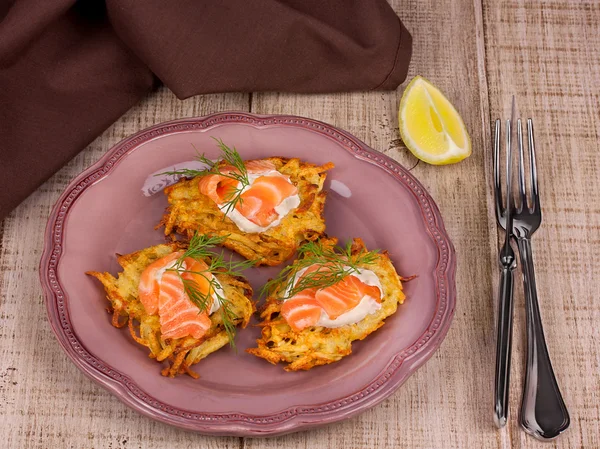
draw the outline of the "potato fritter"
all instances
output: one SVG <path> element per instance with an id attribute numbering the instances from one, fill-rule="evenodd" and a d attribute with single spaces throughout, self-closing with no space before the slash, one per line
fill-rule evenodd
<path id="1" fill-rule="evenodd" d="M 228 236 L 223 245 L 248 259 L 257 261 L 258 265 L 277 265 L 290 258 L 302 242 L 316 240 L 325 232 L 325 222 L 322 214 L 327 193 L 322 191 L 327 171 L 333 167 L 332 163 L 319 166 L 294 159 L 274 157 L 265 159 L 274 164 L 279 172 L 290 177 L 291 182 L 297 187 L 301 202 L 299 206 L 283 218 L 280 224 L 260 233 L 247 233 L 239 229 L 235 223 L 222 212 L 214 201 L 200 192 L 198 185 L 201 178 L 184 179 L 164 190 L 170 205 L 158 226 L 165 226 L 165 236 L 180 234 L 189 240 L 196 232 L 212 236 Z"/>
<path id="2" fill-rule="evenodd" d="M 164 376 L 173 377 L 178 374 L 187 373 L 193 377 L 199 377 L 189 367 L 227 344 L 229 340 L 223 324 L 222 309 L 210 315 L 212 326 L 200 340 L 190 336 L 176 339 L 161 339 L 159 314 L 149 315 L 138 298 L 138 286 L 142 272 L 153 262 L 181 248 L 181 244 L 173 243 L 153 246 L 124 256 L 117 255 L 119 265 L 123 268 L 116 279 L 110 273 L 90 271 L 86 273 L 96 278 L 103 284 L 110 304 L 109 311 L 113 314 L 112 323 L 116 328 L 128 325 L 131 335 L 136 342 L 149 348 L 150 352 L 149 356 L 160 362 L 166 361 L 168 365 L 161 371 Z M 230 309 L 234 318 L 232 323 L 245 328 L 255 309 L 252 300 L 252 289 L 245 279 L 216 272 L 216 279 L 221 283 L 225 296 L 230 303 Z"/>
<path id="3" fill-rule="evenodd" d="M 316 326 L 306 328 L 299 332 L 294 331 L 280 314 L 282 303 L 280 297 L 288 285 L 287 281 L 280 284 L 267 299 L 265 307 L 261 314 L 262 336 L 257 341 L 257 348 L 246 349 L 249 353 L 265 359 L 271 363 L 287 362 L 286 371 L 308 370 L 316 366 L 335 362 L 350 354 L 352 341 L 361 340 L 385 324 L 383 320 L 396 312 L 398 304 L 402 304 L 405 298 L 401 278 L 397 273 L 387 253 L 379 253 L 375 263 L 359 267 L 373 271 L 378 276 L 383 288 L 381 308 L 357 323 L 335 328 Z M 353 240 L 352 255 L 367 251 L 361 239 L 357 238 Z M 335 240 L 331 239 L 331 245 L 335 244 Z"/>

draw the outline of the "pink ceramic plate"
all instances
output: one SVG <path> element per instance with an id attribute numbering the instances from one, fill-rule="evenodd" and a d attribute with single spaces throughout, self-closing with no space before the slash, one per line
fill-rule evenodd
<path id="1" fill-rule="evenodd" d="M 215 435 L 276 435 L 348 418 L 384 400 L 438 349 L 450 325 L 455 305 L 455 256 L 436 205 L 420 183 L 408 171 L 389 158 L 373 150 L 348 133 L 314 120 L 288 116 L 259 116 L 242 113 L 224 113 L 201 118 L 185 119 L 157 125 L 122 141 L 69 185 L 55 206 L 48 222 L 40 271 L 50 323 L 64 351 L 83 372 L 140 413 L 173 425 Z M 333 161 L 337 167 L 329 172 L 326 189 L 330 191 L 325 210 L 328 234 L 344 239 L 360 235 L 369 248 L 387 248 L 399 274 L 419 276 L 405 285 L 407 299 L 396 315 L 387 319 L 386 325 L 363 341 L 353 344 L 353 354 L 334 364 L 292 374 L 244 352 L 260 334 L 253 325 L 237 334 L 238 353 L 224 347 L 194 367 L 201 377 L 197 381 L 186 375 L 173 379 L 160 376 L 160 365 L 147 357 L 147 349 L 134 343 L 126 331 L 113 328 L 110 323 L 105 295 L 99 283 L 83 273 L 87 270 L 118 272 L 115 256 L 160 243 L 164 237 L 155 228 L 167 204 L 163 193 L 145 198 L 140 190 L 148 174 L 170 165 L 193 159 L 192 145 L 215 159 L 219 154 L 211 135 L 223 139 L 228 145 L 235 146 L 246 159 L 270 156 L 297 157 L 318 164 Z M 257 289 L 278 268 L 253 268 L 246 275 Z"/>

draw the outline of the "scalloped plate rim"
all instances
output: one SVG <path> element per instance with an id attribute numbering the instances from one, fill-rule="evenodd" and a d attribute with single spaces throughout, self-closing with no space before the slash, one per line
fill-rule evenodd
<path id="1" fill-rule="evenodd" d="M 420 182 L 396 161 L 370 147 L 349 133 L 326 123 L 308 118 L 290 115 L 262 115 L 243 112 L 222 112 L 200 117 L 184 118 L 160 123 L 144 129 L 120 141 L 95 163 L 86 169 L 71 181 L 54 205 L 46 226 L 43 251 L 40 261 L 40 278 L 49 321 L 56 338 L 67 355 L 85 375 L 110 392 L 128 406 L 146 416 L 171 425 L 209 435 L 246 436 L 273 436 L 302 430 L 350 418 L 376 405 L 391 395 L 419 368 L 427 361 L 440 346 L 450 327 L 456 303 L 456 289 L 455 282 L 456 260 L 454 248 L 446 232 L 438 207 Z M 73 334 L 74 342 L 70 342 L 61 323 L 57 302 L 59 295 L 53 289 L 52 284 L 61 285 L 52 266 L 53 259 L 58 265 L 60 242 L 55 242 L 54 233 L 61 210 L 65 210 L 65 216 L 79 194 L 89 186 L 110 175 L 111 169 L 140 145 L 149 141 L 169 134 L 211 128 L 219 124 L 237 124 L 263 128 L 278 126 L 294 126 L 317 132 L 333 140 L 358 159 L 375 165 L 394 176 L 402 183 L 407 183 L 396 176 L 400 173 L 418 190 L 422 200 L 417 202 L 423 215 L 423 203 L 429 206 L 436 231 L 440 240 L 446 247 L 446 266 L 442 273 L 438 270 L 443 261 L 441 256 L 442 250 L 438 243 L 438 262 L 436 266 L 436 288 L 441 276 L 446 282 L 446 303 L 441 310 L 439 290 L 435 312 L 426 330 L 412 346 L 397 353 L 382 372 L 377 375 L 367 387 L 349 396 L 324 404 L 314 404 L 320 411 L 306 411 L 301 409 L 308 407 L 292 407 L 273 415 L 259 416 L 238 413 L 224 414 L 211 414 L 209 419 L 197 419 L 177 415 L 157 408 L 137 397 L 127 383 L 136 384 L 132 380 L 114 370 L 116 378 L 102 372 L 75 351 L 74 346 L 84 347 Z M 391 374 L 386 372 L 406 350 L 412 348 L 412 352 L 403 356 Z M 173 411 L 201 416 L 203 414 L 166 406 Z M 431 335 L 420 347 L 413 348 L 430 331 Z M 437 315 L 440 322 L 434 330 L 429 331 Z M 89 184 L 77 190 L 79 184 L 91 177 Z M 74 195 L 67 209 L 64 204 L 70 195 Z M 348 401 L 348 405 L 333 407 L 332 404 Z M 124 150 L 110 166 L 110 159 L 123 150 Z M 151 398 L 150 394 L 138 388 L 140 393 Z M 362 394 L 358 400 L 347 399 Z M 67 308 L 64 313 L 70 326 Z M 384 381 L 380 381 L 381 375 L 388 375 Z M 374 393 L 367 392 L 377 384 Z M 416 194 L 411 188 L 411 193 L 419 200 Z M 259 423 L 249 420 L 261 420 L 265 422 Z M 431 229 L 427 225 L 427 232 L 431 234 Z M 104 168 L 106 173 L 98 175 Z M 191 127 L 177 129 L 187 125 Z"/>

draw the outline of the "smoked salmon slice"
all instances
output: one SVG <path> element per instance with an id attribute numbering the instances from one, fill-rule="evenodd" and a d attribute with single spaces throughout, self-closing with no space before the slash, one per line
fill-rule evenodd
<path id="1" fill-rule="evenodd" d="M 275 207 L 266 207 L 260 197 L 252 195 L 246 195 L 247 191 L 241 195 L 242 201 L 236 205 L 236 209 L 245 217 L 250 221 L 260 226 L 267 226 L 277 219 L 278 215 L 274 208 Z"/>
<path id="2" fill-rule="evenodd" d="M 208 175 L 201 178 L 198 185 L 200 192 L 212 199 L 215 203 L 220 204 L 224 203 L 232 195 L 236 188 L 238 181 L 229 177 L 218 175 Z"/>
<path id="3" fill-rule="evenodd" d="M 335 319 L 344 313 L 357 306 L 363 297 L 362 293 L 351 279 L 355 276 L 347 276 L 339 282 L 333 285 L 317 291 L 315 298 L 319 304 L 331 319 Z"/>
<path id="4" fill-rule="evenodd" d="M 313 326 L 317 324 L 321 316 L 322 308 L 316 300 L 314 289 L 309 289 L 301 292 L 283 303 L 281 309 L 281 314 L 292 329 L 296 331 L 300 331 L 307 327 Z"/>
<path id="5" fill-rule="evenodd" d="M 267 226 L 277 219 L 278 214 L 275 209 L 284 199 L 297 193 L 297 188 L 283 177 L 279 176 L 261 176 L 254 181 L 249 189 L 244 192 L 240 197 L 242 201 L 236 207 L 242 215 L 252 222 L 261 226 Z"/>
<path id="6" fill-rule="evenodd" d="M 164 269 L 180 257 L 183 253 L 179 251 L 170 254 L 150 264 L 142 273 L 138 287 L 139 298 L 148 314 L 158 314 L 163 339 L 191 336 L 198 339 L 202 337 L 211 326 L 211 321 L 208 314 L 213 303 L 209 304 L 201 314 L 198 307 L 187 296 L 182 278 L 194 282 L 194 287 L 205 296 L 211 288 L 212 274 L 207 271 L 208 267 L 204 262 L 191 258 L 184 258 L 186 272 L 182 273 L 180 278 L 177 272 L 165 270 L 159 280 L 158 275 L 159 270 Z"/>
<path id="7" fill-rule="evenodd" d="M 217 174 L 203 176 L 200 180 L 198 185 L 201 193 L 212 199 L 215 203 L 220 204 L 227 201 L 237 187 L 238 181 L 235 179 Z M 245 165 L 248 173 L 258 173 L 271 171 L 277 169 L 272 162 L 264 160 L 247 161 Z M 226 174 L 239 171 L 232 166 L 219 167 L 220 172 Z"/>
<path id="8" fill-rule="evenodd" d="M 176 260 L 181 256 L 182 252 L 174 252 L 151 263 L 142 273 L 138 287 L 138 296 L 147 313 L 151 315 L 156 314 L 158 310 L 159 294 L 160 288 L 157 276 L 157 272 Z"/>
<path id="9" fill-rule="evenodd" d="M 381 293 L 380 289 L 376 286 L 372 286 L 365 283 L 361 281 L 358 277 L 354 276 L 349 276 L 352 283 L 356 286 L 363 296 L 368 296 L 376 300 L 380 304 L 382 299 L 381 297 Z"/>
<path id="10" fill-rule="evenodd" d="M 161 282 L 159 298 L 159 316 L 161 329 L 162 339 L 180 338 L 190 336 L 199 339 L 203 336 L 211 326 L 211 321 L 206 311 L 201 313 L 196 305 L 191 302 L 185 293 L 183 282 L 177 273 L 166 271 L 162 277 Z"/>
<path id="11" fill-rule="evenodd" d="M 285 178 L 280 176 L 261 176 L 255 180 L 247 191 L 242 194 L 242 198 L 246 198 L 251 196 L 259 198 L 266 205 L 273 207 L 278 206 L 286 198 L 297 193 L 297 188 Z"/>
<path id="12" fill-rule="evenodd" d="M 317 301 L 331 319 L 335 319 L 358 305 L 364 296 L 370 296 L 378 302 L 381 302 L 381 294 L 379 288 L 375 286 L 371 286 L 363 282 L 356 276 L 351 275 L 344 278 L 339 282 L 329 287 L 317 291 L 315 297 Z"/>
<path id="13" fill-rule="evenodd" d="M 330 319 L 335 319 L 356 307 L 366 295 L 381 303 L 381 293 L 379 287 L 367 285 L 357 277 L 350 274 L 334 285 L 321 289 L 306 289 L 284 302 L 281 308 L 281 313 L 292 329 L 299 331 L 307 327 L 317 325 L 323 310 Z M 310 266 L 300 278 L 310 273 L 328 268 L 324 266 Z"/>
<path id="14" fill-rule="evenodd" d="M 286 177 L 278 175 L 259 176 L 245 192 L 240 195 L 241 201 L 236 204 L 236 209 L 251 222 L 263 227 L 267 226 L 277 219 L 278 215 L 275 209 L 285 199 L 297 193 L 297 189 Z M 200 192 L 213 200 L 216 204 L 221 205 L 230 199 L 238 186 L 238 181 L 218 174 L 212 174 L 201 178 L 198 185 Z M 272 162 L 264 160 L 254 160 L 245 163 L 248 173 L 262 173 L 277 170 Z M 236 171 L 234 167 L 225 166 L 220 168 L 221 173 L 230 173 Z"/>
<path id="15" fill-rule="evenodd" d="M 275 166 L 272 161 L 266 160 L 252 160 L 250 161 L 246 161 L 244 164 L 248 173 L 260 173 L 277 170 Z"/>

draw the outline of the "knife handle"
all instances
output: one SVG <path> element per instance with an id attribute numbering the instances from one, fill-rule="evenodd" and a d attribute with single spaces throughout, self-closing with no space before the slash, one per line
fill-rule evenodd
<path id="1" fill-rule="evenodd" d="M 501 271 L 499 295 L 499 307 L 497 331 L 497 344 L 496 361 L 495 384 L 495 402 L 494 417 L 495 423 L 498 428 L 504 427 L 507 421 L 508 409 L 510 366 L 510 357 L 512 346 L 513 297 L 513 273 L 514 267 L 501 266 Z"/>

